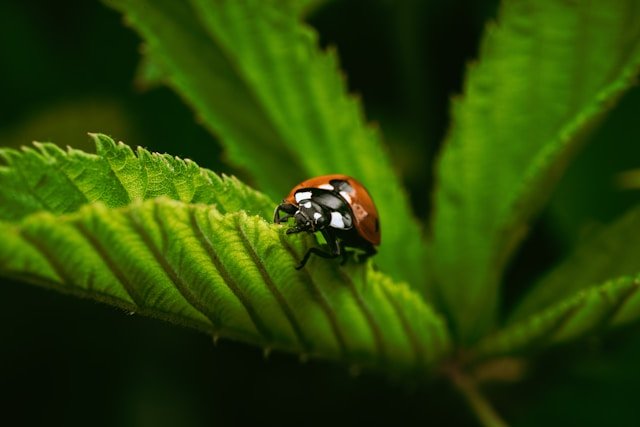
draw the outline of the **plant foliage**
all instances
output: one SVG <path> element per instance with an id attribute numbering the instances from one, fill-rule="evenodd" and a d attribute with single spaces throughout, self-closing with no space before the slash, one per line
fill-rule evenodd
<path id="1" fill-rule="evenodd" d="M 468 67 L 463 93 L 453 100 L 451 126 L 436 166 L 430 236 L 424 236 L 409 207 L 407 196 L 382 144 L 380 132 L 366 123 L 359 100 L 349 94 L 334 51 L 320 49 L 317 34 L 300 17 L 318 1 L 232 0 L 190 1 L 107 0 L 145 40 L 142 78 L 170 85 L 194 110 L 201 122 L 221 140 L 231 162 L 254 178 L 257 190 L 232 177 L 218 175 L 188 160 L 129 147 L 101 134 L 92 134 L 97 154 L 39 142 L 32 148 L 0 149 L 0 275 L 107 303 L 124 310 L 144 314 L 261 347 L 376 369 L 388 374 L 425 377 L 445 373 L 457 385 L 484 424 L 503 425 L 499 415 L 489 406 L 466 370 L 472 366 L 508 355 L 532 356 L 546 347 L 635 322 L 640 316 L 640 263 L 635 255 L 640 214 L 636 207 L 583 243 L 532 287 L 517 307 L 500 307 L 503 278 L 508 261 L 568 165 L 609 109 L 634 82 L 640 67 L 640 3 L 634 0 L 568 2 L 560 0 L 504 0 L 497 21 L 487 26 L 477 60 Z M 300 180 L 325 173 L 346 173 L 365 183 L 379 207 L 383 237 L 379 255 L 367 263 L 339 265 L 339 261 L 313 258 L 304 269 L 294 269 L 303 255 L 318 242 L 310 235 L 287 235 L 284 227 L 270 223 L 275 202 Z"/>
<path id="2" fill-rule="evenodd" d="M 309 268 L 298 272 L 295 267 L 311 242 L 307 236 L 285 237 L 282 227 L 270 224 L 258 215 L 271 212 L 274 203 L 232 178 L 221 178 L 191 162 L 138 149 L 137 153 L 103 135 L 94 135 L 98 148 L 98 156 L 73 150 L 63 151 L 51 144 L 38 144 L 38 149 L 0 151 L 9 164 L 0 170 L 2 197 L 12 197 L 14 207 L 22 203 L 21 215 L 6 215 L 0 225 L 4 243 L 0 249 L 0 272 L 76 295 L 94 298 L 131 311 L 169 320 L 221 337 L 226 337 L 262 346 L 295 352 L 304 357 L 322 357 L 365 366 L 388 366 L 390 371 L 426 371 L 448 352 L 449 344 L 445 324 L 417 294 L 381 274 L 359 265 L 347 270 L 312 262 Z"/>
<path id="3" fill-rule="evenodd" d="M 371 192 L 385 226 L 384 233 L 385 245 L 381 246 L 378 262 L 388 273 L 417 287 L 423 288 L 425 251 L 420 228 L 410 212 L 406 194 L 383 149 L 378 131 L 366 124 L 358 100 L 347 94 L 344 78 L 339 72 L 335 52 L 319 50 L 316 33 L 299 20 L 296 3 L 269 0 L 229 1 L 150 1 L 110 0 L 110 4 L 122 11 L 129 22 L 145 39 L 147 53 L 154 64 L 163 70 L 168 83 L 196 110 L 202 122 L 220 137 L 232 162 L 250 170 L 262 190 L 275 199 L 283 198 L 294 184 L 309 177 L 332 173 L 344 173 L 358 178 Z M 393 248 L 403 247 L 403 256 L 399 258 Z"/>
<path id="4" fill-rule="evenodd" d="M 551 188 L 598 119 L 632 83 L 640 65 L 640 28 L 637 24 L 640 13 L 640 4 L 632 0 L 617 0 L 613 2 L 567 2 L 549 0 L 545 1 L 504 1 L 496 24 L 488 26 L 480 48 L 480 59 L 469 67 L 463 96 L 453 101 L 452 124 L 438 167 L 438 184 L 435 195 L 435 214 L 433 224 L 436 275 L 440 290 L 455 322 L 456 332 L 467 341 L 474 339 L 491 329 L 497 313 L 501 275 L 512 251 L 526 233 L 531 218 L 549 196 Z"/>
<path id="5" fill-rule="evenodd" d="M 640 299 L 637 294 L 640 283 L 637 277 L 624 277 L 619 279 L 609 281 L 601 285 L 585 289 L 521 321 L 509 325 L 504 329 L 489 336 L 480 342 L 472 357 L 483 357 L 510 354 L 520 354 L 524 351 L 533 352 L 543 347 L 600 332 L 609 327 L 622 326 L 640 318 Z"/>

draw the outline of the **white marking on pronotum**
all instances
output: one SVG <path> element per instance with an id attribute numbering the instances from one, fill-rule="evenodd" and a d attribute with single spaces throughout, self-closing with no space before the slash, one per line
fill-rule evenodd
<path id="1" fill-rule="evenodd" d="M 303 204 L 303 207 L 307 208 L 311 208 L 312 205 L 311 202 L 307 202 Z"/>
<path id="2" fill-rule="evenodd" d="M 339 193 L 349 204 L 351 203 L 351 199 L 350 195 L 346 192 L 344 191 L 340 191 Z"/>
<path id="3" fill-rule="evenodd" d="M 338 212 L 333 211 L 335 212 L 331 212 L 331 219 L 330 226 L 335 227 L 333 228 L 343 229 L 346 227 L 345 226 L 342 215 Z"/>
<path id="4" fill-rule="evenodd" d="M 319 185 L 318 188 L 333 191 L 334 189 L 334 187 L 330 184 L 321 184 L 323 185 Z"/>
<path id="5" fill-rule="evenodd" d="M 318 213 L 319 212 L 314 212 L 313 216 L 315 220 L 317 220 L 322 217 L 322 214 Z"/>
<path id="6" fill-rule="evenodd" d="M 295 195 L 295 199 L 298 203 L 302 200 L 307 200 L 311 198 L 312 196 L 312 192 L 308 191 L 304 192 L 297 192 Z"/>

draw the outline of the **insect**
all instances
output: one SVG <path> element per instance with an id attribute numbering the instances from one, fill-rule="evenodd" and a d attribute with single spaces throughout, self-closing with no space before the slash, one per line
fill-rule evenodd
<path id="1" fill-rule="evenodd" d="M 278 224 L 291 218 L 295 219 L 295 225 L 287 230 L 287 234 L 303 232 L 320 232 L 326 241 L 328 248 L 328 252 L 316 247 L 309 249 L 296 269 L 303 268 L 312 254 L 325 258 L 343 257 L 342 263 L 346 263 L 347 257 L 346 247 L 358 249 L 363 252 L 357 259 L 363 261 L 377 252 L 375 247 L 379 245 L 381 240 L 379 217 L 372 199 L 365 187 L 353 178 L 345 175 L 334 174 L 315 177 L 302 182 L 294 187 L 286 198 L 275 208 L 274 222 Z M 280 217 L 281 211 L 286 215 Z"/>

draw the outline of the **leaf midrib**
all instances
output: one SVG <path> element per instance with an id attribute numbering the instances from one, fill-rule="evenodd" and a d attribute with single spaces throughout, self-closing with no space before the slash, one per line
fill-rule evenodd
<path id="1" fill-rule="evenodd" d="M 269 125 L 284 143 L 279 144 L 275 142 L 274 146 L 279 152 L 286 151 L 289 155 L 288 157 L 296 159 L 299 163 L 299 158 L 295 152 L 289 148 L 289 144 L 286 142 L 291 140 L 285 131 L 279 124 L 272 111 L 265 103 L 260 94 L 252 83 L 250 78 L 243 69 L 243 68 L 235 58 L 232 51 L 228 49 L 225 43 L 216 35 L 215 31 L 210 30 L 204 18 L 200 14 L 196 13 L 192 0 L 189 0 L 190 7 L 197 20 L 213 44 L 217 46 L 218 50 L 223 58 L 234 72 L 245 89 L 245 92 L 250 95 L 258 109 L 268 121 Z"/>

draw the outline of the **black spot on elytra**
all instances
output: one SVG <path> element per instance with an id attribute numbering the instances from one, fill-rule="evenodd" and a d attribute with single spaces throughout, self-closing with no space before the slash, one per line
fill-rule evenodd
<path id="1" fill-rule="evenodd" d="M 334 179 L 329 182 L 334 188 L 337 192 L 343 191 L 349 193 L 353 193 L 354 191 L 353 187 L 346 181 L 342 180 Z"/>

